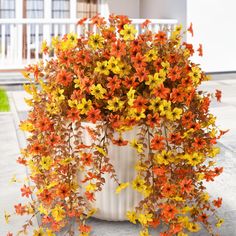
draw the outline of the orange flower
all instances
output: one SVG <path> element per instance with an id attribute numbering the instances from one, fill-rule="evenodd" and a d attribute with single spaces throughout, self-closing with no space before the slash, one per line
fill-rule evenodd
<path id="1" fill-rule="evenodd" d="M 181 73 L 182 73 L 181 69 L 177 66 L 173 67 L 175 68 L 170 68 L 169 71 L 168 76 L 171 80 L 172 81 L 180 80 L 181 78 Z"/>
<path id="2" fill-rule="evenodd" d="M 31 153 L 36 154 L 38 154 L 42 151 L 43 147 L 37 140 L 36 142 L 31 145 L 29 149 Z"/>
<path id="3" fill-rule="evenodd" d="M 216 97 L 218 102 L 222 102 L 221 101 L 222 92 L 221 91 L 216 89 L 215 96 Z"/>
<path id="4" fill-rule="evenodd" d="M 151 141 L 151 148 L 155 150 L 159 150 L 163 149 L 163 148 L 165 144 L 163 141 L 164 139 L 164 137 L 157 135 L 155 135 L 153 139 Z"/>
<path id="5" fill-rule="evenodd" d="M 82 153 L 81 160 L 83 163 L 83 165 L 88 166 L 90 166 L 91 165 L 93 161 L 92 158 L 92 154 L 90 153 Z"/>
<path id="6" fill-rule="evenodd" d="M 107 88 L 110 88 L 113 92 L 115 89 L 119 89 L 121 85 L 121 82 L 116 75 L 113 77 L 108 77 L 107 79 L 108 81 Z"/>
<path id="7" fill-rule="evenodd" d="M 145 68 L 147 64 L 145 61 L 145 56 L 143 56 L 139 51 L 138 53 L 131 57 L 131 61 L 134 63 L 134 67 L 138 67 L 138 68 L 142 67 Z"/>
<path id="8" fill-rule="evenodd" d="M 19 204 L 14 206 L 16 214 L 21 215 L 25 214 L 26 212 L 26 206 L 22 206 L 22 205 L 20 202 Z"/>
<path id="9" fill-rule="evenodd" d="M 144 28 L 148 26 L 151 22 L 149 19 L 146 19 L 141 25 L 142 28 Z"/>
<path id="10" fill-rule="evenodd" d="M 159 31 L 155 36 L 156 40 L 154 41 L 163 45 L 165 44 L 167 40 L 167 36 L 165 32 L 163 31 Z"/>
<path id="11" fill-rule="evenodd" d="M 162 188 L 161 191 L 161 192 L 165 197 L 169 197 L 175 194 L 175 192 L 176 186 L 174 184 L 166 183 L 165 183 Z"/>
<path id="12" fill-rule="evenodd" d="M 191 34 L 193 38 L 194 32 L 193 34 L 192 22 L 191 21 L 190 27 L 187 29 Z"/>
<path id="13" fill-rule="evenodd" d="M 172 91 L 171 96 L 171 100 L 173 103 L 185 101 L 184 100 L 185 95 L 184 92 L 177 88 L 173 88 Z"/>
<path id="14" fill-rule="evenodd" d="M 184 178 L 186 179 L 184 179 L 180 182 L 180 186 L 182 191 L 188 194 L 193 190 L 192 180 L 190 179 Z"/>
<path id="15" fill-rule="evenodd" d="M 80 116 L 79 112 L 77 108 L 72 108 L 69 110 L 67 110 L 67 118 L 69 118 L 72 122 L 79 121 L 80 121 Z"/>
<path id="16" fill-rule="evenodd" d="M 135 99 L 133 107 L 137 109 L 138 112 L 141 112 L 142 110 L 147 108 L 147 105 L 146 105 L 148 101 L 148 100 L 141 96 L 139 96 Z"/>
<path id="17" fill-rule="evenodd" d="M 182 117 L 182 123 L 185 127 L 185 125 L 191 123 L 195 116 L 191 111 L 187 111 L 189 112 L 184 113 Z"/>
<path id="18" fill-rule="evenodd" d="M 165 99 L 167 99 L 169 95 L 170 91 L 170 89 L 163 86 L 165 85 L 161 84 L 156 88 L 154 89 L 153 94 L 158 97 Z"/>
<path id="19" fill-rule="evenodd" d="M 95 194 L 87 191 L 85 193 L 86 198 L 90 201 L 95 201 L 96 200 L 94 195 Z"/>
<path id="20" fill-rule="evenodd" d="M 50 205 L 54 198 L 54 194 L 47 189 L 44 189 L 38 196 L 38 197 L 44 204 L 49 205 Z"/>
<path id="21" fill-rule="evenodd" d="M 93 123 L 95 123 L 99 120 L 101 120 L 101 113 L 100 115 L 101 111 L 99 109 L 95 109 L 93 108 L 89 110 L 87 114 L 88 114 L 87 119 Z"/>
<path id="22" fill-rule="evenodd" d="M 178 211 L 174 205 L 167 204 L 163 204 L 163 205 L 159 207 L 162 208 L 162 212 L 161 213 L 164 218 L 168 221 L 172 220 L 178 212 Z"/>
<path id="23" fill-rule="evenodd" d="M 110 51 L 111 56 L 116 56 L 114 57 L 120 58 L 121 56 L 125 56 L 126 54 L 126 44 L 120 40 L 117 40 L 117 42 L 112 43 L 111 48 L 111 53 Z"/>
<path id="24" fill-rule="evenodd" d="M 32 193 L 31 189 L 29 188 L 31 187 L 27 187 L 25 184 L 21 189 L 22 195 L 21 193 L 22 197 L 26 196 L 28 199 L 29 197 Z"/>
<path id="25" fill-rule="evenodd" d="M 199 48 L 196 50 L 199 52 L 199 56 L 203 56 L 203 53 L 202 44 L 199 44 Z"/>
<path id="26" fill-rule="evenodd" d="M 155 114 L 151 115 L 153 114 L 149 114 L 148 113 L 147 118 L 146 124 L 152 128 L 156 127 L 154 126 L 159 126 L 160 122 L 160 119 L 158 114 L 156 112 Z"/>
<path id="27" fill-rule="evenodd" d="M 45 117 L 41 117 L 36 124 L 36 127 L 41 131 L 47 131 L 52 130 L 52 123 L 51 123 L 49 118 Z"/>
<path id="28" fill-rule="evenodd" d="M 58 74 L 56 78 L 57 82 L 62 85 L 68 87 L 66 86 L 70 85 L 73 79 L 72 80 L 72 75 L 65 70 L 63 70 L 65 69 L 61 70 Z"/>
<path id="29" fill-rule="evenodd" d="M 198 218 L 199 221 L 204 223 L 205 222 L 207 221 L 208 217 L 204 212 L 203 214 L 199 215 Z"/>
<path id="30" fill-rule="evenodd" d="M 156 175 L 161 176 L 166 175 L 164 174 L 168 171 L 164 168 L 166 167 L 160 167 L 154 166 L 153 169 L 153 171 Z"/>
<path id="31" fill-rule="evenodd" d="M 220 208 L 222 204 L 222 198 L 217 198 L 219 199 L 213 200 L 214 207 L 215 206 L 218 208 Z"/>
<path id="32" fill-rule="evenodd" d="M 79 228 L 80 232 L 87 233 L 89 233 L 91 231 L 91 227 L 86 225 L 80 225 Z"/>
<path id="33" fill-rule="evenodd" d="M 112 139 L 112 143 L 119 146 L 126 146 L 128 143 L 128 141 L 123 139 L 122 137 L 119 137 L 119 139 Z"/>
<path id="34" fill-rule="evenodd" d="M 180 132 L 176 132 L 178 133 L 172 133 L 169 135 L 169 139 L 168 140 L 173 144 L 177 145 L 181 144 L 182 140 L 182 138 Z"/>
<path id="35" fill-rule="evenodd" d="M 68 184 L 62 183 L 63 184 L 59 184 L 57 190 L 58 188 L 57 192 L 57 196 L 61 198 L 62 199 L 64 199 L 70 195 L 70 188 Z"/>
<path id="36" fill-rule="evenodd" d="M 194 138 L 194 143 L 192 144 L 197 150 L 202 149 L 206 146 L 206 141 L 201 138 Z"/>
<path id="37" fill-rule="evenodd" d="M 46 142 L 49 146 L 53 146 L 60 143 L 61 139 L 60 136 L 56 135 L 54 134 L 56 133 L 51 133 L 47 138 Z"/>

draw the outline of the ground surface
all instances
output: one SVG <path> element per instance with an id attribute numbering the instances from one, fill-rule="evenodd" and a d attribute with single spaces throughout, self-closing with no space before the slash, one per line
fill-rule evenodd
<path id="1" fill-rule="evenodd" d="M 211 105 L 211 112 L 218 116 L 217 122 L 221 129 L 230 129 L 230 132 L 223 137 L 219 145 L 222 151 L 218 157 L 219 165 L 224 166 L 224 173 L 207 187 L 212 197 L 222 196 L 224 200 L 223 206 L 219 213 L 225 220 L 225 223 L 219 231 L 221 236 L 236 236 L 236 119 L 236 74 L 226 74 L 224 75 L 215 75 L 213 80 L 208 82 L 201 86 L 202 89 L 210 91 L 217 89 L 222 90 L 223 94 L 222 103 L 213 102 Z M 23 103 L 25 94 L 20 91 L 13 91 L 14 89 L 9 93 L 12 111 L 8 113 L 0 113 L 0 152 L 1 156 L 0 161 L 0 202 L 1 206 L 0 211 L 0 236 L 4 236 L 9 231 L 16 232 L 24 222 L 23 217 L 13 217 L 7 226 L 4 222 L 4 208 L 8 211 L 12 211 L 12 206 L 22 200 L 20 197 L 20 187 L 23 183 L 10 184 L 9 182 L 15 174 L 17 179 L 24 179 L 26 176 L 26 169 L 16 164 L 16 160 L 19 154 L 20 148 L 25 146 L 25 135 L 18 130 L 17 125 L 20 119 L 25 119 L 28 107 Z M 127 222 L 108 222 L 95 219 L 91 219 L 90 222 L 94 229 L 92 236 L 137 236 L 140 228 Z M 207 236 L 206 232 L 202 231 L 194 235 L 203 236 Z M 151 234 L 154 236 L 158 235 L 158 231 Z M 33 236 L 32 231 L 28 235 Z"/>

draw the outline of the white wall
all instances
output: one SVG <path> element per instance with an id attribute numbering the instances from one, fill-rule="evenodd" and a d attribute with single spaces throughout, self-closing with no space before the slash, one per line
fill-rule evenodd
<path id="1" fill-rule="evenodd" d="M 185 28 L 187 18 L 186 17 L 187 5 L 186 7 L 187 1 L 188 0 L 140 0 L 140 18 L 153 18 L 153 19 L 157 18 L 162 19 L 177 19 L 180 24 L 181 22 Z"/>
<path id="2" fill-rule="evenodd" d="M 187 7 L 187 18 L 188 24 L 193 23 L 194 32 L 195 34 L 194 38 L 188 37 L 188 41 L 193 43 L 197 49 L 199 43 L 203 43 L 203 54 L 204 54 L 202 58 L 194 57 L 193 60 L 199 62 L 204 70 L 209 72 L 230 71 L 236 71 L 236 4 L 236 0 L 199 0 L 195 1 L 191 0 L 188 0 Z"/>
<path id="3" fill-rule="evenodd" d="M 107 3 L 108 1 L 109 14 L 114 13 L 118 15 L 126 15 L 130 17 L 131 18 L 139 18 L 140 4 L 140 0 L 108 0 Z"/>

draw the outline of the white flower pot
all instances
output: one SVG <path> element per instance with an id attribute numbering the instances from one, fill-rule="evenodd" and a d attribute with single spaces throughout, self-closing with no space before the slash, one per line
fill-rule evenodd
<path id="1" fill-rule="evenodd" d="M 138 192 L 132 189 L 131 185 L 122 191 L 117 195 L 115 191 L 118 186 L 114 181 L 108 174 L 104 174 L 105 181 L 106 181 L 102 188 L 103 188 L 101 192 L 96 192 L 95 197 L 96 201 L 93 203 L 93 207 L 97 208 L 99 210 L 93 216 L 100 219 L 104 220 L 115 221 L 122 221 L 127 220 L 126 213 L 128 210 L 132 210 L 144 197 Z M 113 165 L 120 183 L 132 181 L 136 176 L 136 172 L 134 168 L 135 164 L 137 161 L 137 154 L 136 150 L 129 145 L 125 146 L 118 146 L 111 143 L 108 148 L 108 154 L 110 161 Z M 123 137 L 126 140 L 131 140 L 136 137 L 139 129 L 135 128 L 130 131 L 124 132 Z M 86 130 L 84 133 L 84 140 L 83 140 L 86 145 L 90 145 L 92 141 Z M 91 123 L 89 125 L 91 128 Z"/>

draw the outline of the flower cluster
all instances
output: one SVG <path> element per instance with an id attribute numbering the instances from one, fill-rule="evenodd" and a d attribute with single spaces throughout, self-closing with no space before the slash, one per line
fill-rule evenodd
<path id="1" fill-rule="evenodd" d="M 218 129 L 215 124 L 216 117 L 209 113 L 209 106 L 213 95 L 197 89 L 201 82 L 210 79 L 199 66 L 189 60 L 194 52 L 193 46 L 183 41 L 183 33 L 180 25 L 171 31 L 167 29 L 155 33 L 149 30 L 150 21 L 146 20 L 142 25 L 142 33 L 138 35 L 129 17 L 111 15 L 108 22 L 98 15 L 90 20 L 97 33 L 87 32 L 81 36 L 71 33 L 60 39 L 57 37 L 53 38 L 51 46 L 44 42 L 43 53 L 55 53 L 55 57 L 47 61 L 28 66 L 23 75 L 33 83 L 25 85 L 25 89 L 33 98 L 25 100 L 32 108 L 26 121 L 21 123 L 22 130 L 30 132 L 27 145 L 18 161 L 30 169 L 30 179 L 35 183 L 31 186 L 24 185 L 21 190 L 23 196 L 28 197 L 33 193 L 37 198 L 25 205 L 19 204 L 14 207 L 18 215 L 41 213 L 42 222 L 41 227 L 34 232 L 34 236 L 51 235 L 67 226 L 68 235 L 73 235 L 70 222 L 76 221 L 81 236 L 89 235 L 91 228 L 85 221 L 96 212 L 91 203 L 95 200 L 95 192 L 101 191 L 105 180 L 102 176 L 107 172 L 117 183 L 117 194 L 125 188 L 130 187 L 143 194 L 143 199 L 133 210 L 126 213 L 128 218 L 133 224 L 140 223 L 142 228 L 139 236 L 149 236 L 149 228 L 155 228 L 162 224 L 161 236 L 169 236 L 173 235 L 184 236 L 191 232 L 198 232 L 203 225 L 211 235 L 215 235 L 212 223 L 219 227 L 223 221 L 216 214 L 216 208 L 221 207 L 222 199 L 211 199 L 204 186 L 205 181 L 211 181 L 222 172 L 222 168 L 215 166 L 214 158 L 219 152 L 219 148 L 215 145 L 224 132 Z M 107 148 L 110 143 L 120 146 L 131 145 L 137 152 L 138 156 L 136 167 L 137 177 L 129 183 L 120 183 L 112 166 Z M 139 128 L 138 136 L 130 140 L 124 140 L 122 133 L 135 127 Z M 85 144 L 82 137 L 85 129 L 94 141 L 89 146 Z M 30 219 L 21 232 L 25 232 L 31 224 Z M 94 123 L 94 127 L 84 126 L 83 122 Z M 78 179 L 79 173 L 84 173 L 84 179 Z M 220 90 L 215 96 L 220 100 Z M 200 44 L 199 53 L 202 56 L 202 48 Z M 78 24 L 84 24 L 82 19 Z"/>

